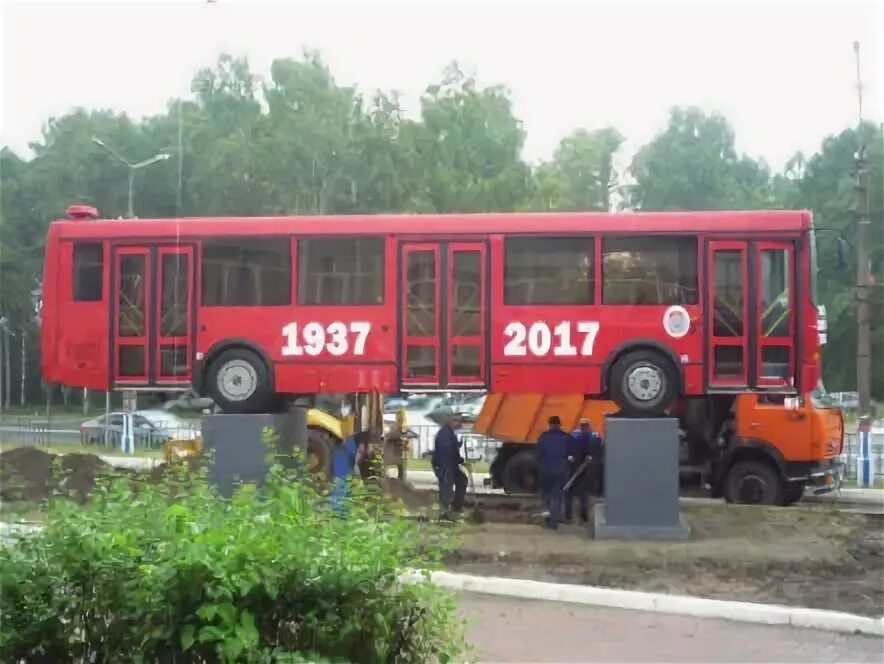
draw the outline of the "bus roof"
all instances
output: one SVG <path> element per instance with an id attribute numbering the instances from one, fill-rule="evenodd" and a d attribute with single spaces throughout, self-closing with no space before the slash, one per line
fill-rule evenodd
<path id="1" fill-rule="evenodd" d="M 750 234 L 784 233 L 797 234 L 811 227 L 811 213 L 807 211 L 775 210 L 729 211 L 626 213 L 527 213 L 368 215 L 326 216 L 232 217 L 203 217 L 160 219 L 110 219 L 60 220 L 52 224 L 54 232 L 65 238 L 117 238 L 188 237 L 286 235 L 355 235 L 384 234 L 409 235 L 541 234 L 618 233 L 691 233 L 712 232 Z"/>

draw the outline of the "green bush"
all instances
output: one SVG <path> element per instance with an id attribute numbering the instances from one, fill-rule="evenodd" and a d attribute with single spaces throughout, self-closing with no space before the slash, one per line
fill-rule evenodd
<path id="1" fill-rule="evenodd" d="M 345 520 L 331 515 L 325 497 L 274 464 L 262 488 L 242 487 L 229 500 L 218 497 L 200 470 L 171 481 L 133 485 L 130 480 L 102 480 L 87 505 L 79 506 L 60 497 L 49 502 L 47 526 L 39 533 L 0 551 L 0 660 L 7 662 L 405 662 L 448 661 L 464 652 L 463 632 L 453 597 L 428 583 L 402 584 L 397 580 L 404 568 L 436 568 L 445 552 L 438 546 L 425 547 L 426 535 L 416 524 L 378 507 L 380 499 L 357 487 Z"/>

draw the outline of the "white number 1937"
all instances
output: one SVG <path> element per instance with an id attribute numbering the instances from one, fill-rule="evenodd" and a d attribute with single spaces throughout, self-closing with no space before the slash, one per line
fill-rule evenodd
<path id="1" fill-rule="evenodd" d="M 286 342 L 282 349 L 282 355 L 287 357 L 304 355 L 317 356 L 325 352 L 337 357 L 350 353 L 357 356 L 364 356 L 367 337 L 371 329 L 371 324 L 366 321 L 355 321 L 348 324 L 339 321 L 335 321 L 326 326 L 317 322 L 308 322 L 302 326 L 295 321 L 282 328 L 282 334 Z"/>
<path id="2" fill-rule="evenodd" d="M 579 321 L 575 323 L 567 321 L 558 324 L 552 330 L 545 322 L 537 321 L 528 326 L 520 322 L 511 322 L 504 328 L 504 334 L 507 339 L 503 352 L 505 356 L 516 357 L 529 355 L 543 357 L 551 355 L 558 357 L 589 356 L 593 354 L 594 344 L 600 328 L 599 321 Z M 578 336 L 577 344 L 572 342 L 572 336 Z M 576 335 L 572 333 L 572 327 L 576 327 Z"/>

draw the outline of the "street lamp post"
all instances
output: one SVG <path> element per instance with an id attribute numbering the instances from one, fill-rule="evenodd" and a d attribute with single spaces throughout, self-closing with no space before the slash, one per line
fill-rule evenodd
<path id="1" fill-rule="evenodd" d="M 101 140 L 96 137 L 92 137 L 91 141 L 104 149 L 116 159 L 128 167 L 128 218 L 134 218 L 134 178 L 137 171 L 159 161 L 163 161 L 168 159 L 172 156 L 167 153 L 160 153 L 148 159 L 136 163 L 132 163 L 122 157 L 114 150 Z"/>

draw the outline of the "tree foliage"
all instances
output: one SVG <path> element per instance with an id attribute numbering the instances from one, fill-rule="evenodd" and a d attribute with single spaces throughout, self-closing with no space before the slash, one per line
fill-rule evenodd
<path id="1" fill-rule="evenodd" d="M 526 135 L 506 88 L 482 86 L 453 63 L 421 96 L 419 117 L 404 118 L 396 91 L 365 94 L 339 83 L 317 53 L 305 53 L 302 58 L 274 60 L 267 77 L 253 72 L 247 60 L 226 55 L 194 76 L 191 98 L 169 101 L 168 112 L 138 121 L 107 110 L 78 110 L 47 122 L 41 139 L 33 144 L 34 157 L 26 162 L 5 148 L 0 153 L 3 223 L 0 227 L 0 314 L 33 335 L 31 291 L 39 279 L 47 224 L 73 202 L 93 203 L 108 217 L 127 213 L 127 169 L 91 139 L 96 136 L 133 162 L 164 151 L 173 157 L 138 172 L 135 182 L 135 211 L 138 216 L 236 215 L 468 212 L 531 210 L 610 210 L 617 204 L 639 210 L 806 208 L 813 210 L 819 232 L 821 301 L 829 310 L 831 342 L 825 350 L 825 376 L 829 389 L 854 389 L 855 307 L 855 252 L 846 256 L 847 268 L 838 268 L 836 236 L 840 233 L 847 245 L 854 244 L 855 220 L 851 213 L 854 178 L 855 129 L 825 139 L 818 154 L 794 156 L 781 172 L 772 173 L 766 164 L 738 152 L 732 127 L 724 117 L 689 107 L 674 108 L 664 129 L 634 155 L 626 174 L 615 168 L 624 138 L 616 129 L 578 130 L 562 139 L 550 160 L 530 167 L 521 155 Z M 871 125 L 865 129 L 869 156 L 873 229 L 872 264 L 879 285 L 882 281 L 881 129 Z M 872 291 L 875 363 L 883 361 L 880 285 Z M 884 397 L 884 376 L 878 371 L 874 392 Z M 39 378 L 32 368 L 28 391 L 39 392 Z"/>
<path id="2" fill-rule="evenodd" d="M 769 171 L 766 165 L 736 152 L 734 132 L 725 118 L 717 114 L 707 115 L 695 108 L 673 108 L 667 127 L 635 155 L 630 170 L 635 182 L 631 188 L 629 198 L 633 207 L 640 210 L 702 210 L 762 208 L 772 206 Z"/>

